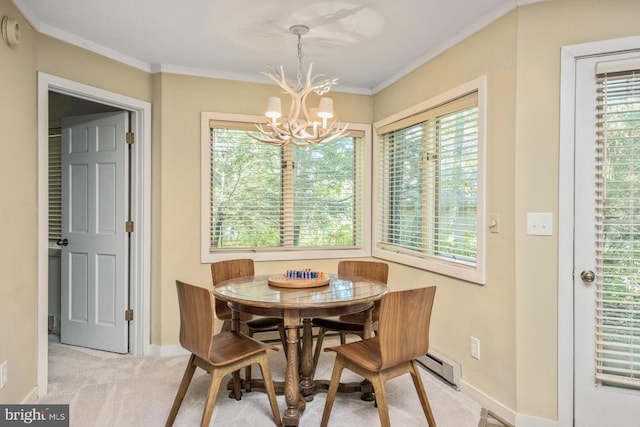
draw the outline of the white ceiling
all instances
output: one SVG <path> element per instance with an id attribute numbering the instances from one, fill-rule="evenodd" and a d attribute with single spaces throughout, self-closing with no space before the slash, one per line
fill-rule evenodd
<path id="1" fill-rule="evenodd" d="M 269 65 L 283 65 L 288 78 L 295 81 L 297 68 L 297 38 L 288 31 L 293 24 L 305 24 L 312 30 L 302 38 L 305 63 L 313 62 L 313 72 L 340 78 L 334 91 L 368 94 L 375 93 L 453 45 L 522 4 L 541 0 L 361 0 L 339 1 L 286 0 L 12 0 L 37 31 L 150 72 L 168 72 L 258 82 L 269 82 L 259 72 L 269 70 Z"/>

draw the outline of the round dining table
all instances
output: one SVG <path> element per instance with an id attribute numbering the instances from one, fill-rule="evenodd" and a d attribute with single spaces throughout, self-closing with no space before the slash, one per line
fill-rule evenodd
<path id="1" fill-rule="evenodd" d="M 236 278 L 222 282 L 213 289 L 215 297 L 225 301 L 233 311 L 232 329 L 239 330 L 239 312 L 251 313 L 258 316 L 277 317 L 283 319 L 286 336 L 286 347 L 287 365 L 285 376 L 284 391 L 287 408 L 284 413 L 282 422 L 283 426 L 298 426 L 301 415 L 305 408 L 306 400 L 311 400 L 318 386 L 313 378 L 313 344 L 311 319 L 315 317 L 330 317 L 365 311 L 364 337 L 369 337 L 373 335 L 371 313 L 374 302 L 382 297 L 389 290 L 385 283 L 358 277 L 339 277 L 330 273 L 327 285 L 299 288 L 286 286 L 273 286 L 269 279 L 278 275 L 260 275 Z M 303 329 L 301 351 L 298 355 L 300 325 Z"/>

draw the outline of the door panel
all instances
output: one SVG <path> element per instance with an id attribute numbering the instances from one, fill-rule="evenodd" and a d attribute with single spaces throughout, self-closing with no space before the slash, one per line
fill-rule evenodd
<path id="1" fill-rule="evenodd" d="M 620 206 L 624 208 L 640 205 L 640 194 L 627 188 L 640 186 L 640 178 L 634 183 L 619 178 L 615 168 L 626 167 L 627 157 L 614 154 L 618 147 L 605 137 L 596 138 L 604 133 L 602 125 L 597 126 L 597 121 L 607 121 L 597 110 L 597 90 L 596 69 L 604 64 L 639 55 L 630 54 L 580 58 L 576 64 L 576 109 L 574 233 L 574 326 L 574 367 L 575 427 L 607 426 L 628 427 L 640 425 L 640 392 L 638 385 L 623 376 L 614 378 L 608 374 L 617 369 L 618 362 L 631 360 L 635 357 L 614 350 L 616 360 L 602 354 L 618 344 L 608 337 L 623 328 L 634 327 L 628 316 L 640 318 L 640 313 L 623 313 L 616 304 L 617 292 L 609 289 L 640 280 L 636 272 L 626 267 L 628 260 L 638 259 L 637 250 L 638 244 L 621 236 L 617 229 L 621 223 L 626 228 L 628 218 L 616 218 L 614 209 Z M 640 322 L 636 322 L 634 334 L 640 338 Z M 590 280 L 583 272 L 594 272 L 594 281 Z M 629 286 L 627 291 L 633 299 L 633 286 Z M 614 96 L 612 88 L 606 96 Z M 640 148 L 640 139 L 634 143 Z M 640 299 L 639 289 L 635 298 Z M 634 141 L 630 138 L 624 145 Z"/>
<path id="2" fill-rule="evenodd" d="M 97 305 L 97 323 L 106 326 L 115 326 L 116 320 L 115 308 L 117 307 L 116 301 L 117 289 L 116 274 L 117 270 L 116 265 L 116 257 L 112 255 L 97 255 L 97 290 L 98 294 Z"/>
<path id="3" fill-rule="evenodd" d="M 87 288 L 88 280 L 88 261 L 86 253 L 69 253 L 69 276 L 68 283 L 70 283 L 69 293 L 70 291 L 69 299 L 71 307 L 70 319 L 77 322 L 88 322 L 88 308 L 87 304 L 88 296 Z"/>
<path id="4" fill-rule="evenodd" d="M 62 247 L 61 339 L 63 343 L 122 353 L 128 352 L 128 324 L 125 320 L 125 311 L 128 306 L 128 251 L 125 227 L 128 209 L 128 163 L 125 135 L 128 128 L 128 114 L 123 112 L 101 114 L 64 118 L 63 123 L 62 158 L 63 168 L 62 205 L 63 214 L 62 237 L 68 239 L 69 245 Z"/>

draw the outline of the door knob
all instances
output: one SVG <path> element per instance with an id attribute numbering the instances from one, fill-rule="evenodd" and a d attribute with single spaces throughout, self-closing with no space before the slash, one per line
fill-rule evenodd
<path id="1" fill-rule="evenodd" d="M 56 244 L 59 246 L 67 246 L 69 244 L 68 239 L 64 238 L 66 239 L 60 239 L 56 241 Z"/>
<path id="2" fill-rule="evenodd" d="M 595 279 L 595 275 L 593 271 L 589 270 L 585 270 L 581 272 L 580 276 L 583 281 L 586 282 L 590 283 L 594 281 Z"/>

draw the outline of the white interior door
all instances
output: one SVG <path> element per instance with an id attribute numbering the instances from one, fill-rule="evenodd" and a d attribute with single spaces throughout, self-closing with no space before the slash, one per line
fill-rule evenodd
<path id="1" fill-rule="evenodd" d="M 574 415 L 576 427 L 598 426 L 635 427 L 640 426 L 640 78 L 621 77 L 617 72 L 632 68 L 640 69 L 640 53 L 578 59 L 576 64 L 575 219 L 574 322 L 575 326 Z"/>
<path id="2" fill-rule="evenodd" d="M 125 311 L 128 306 L 128 250 L 125 226 L 128 209 L 127 189 L 128 185 L 128 151 L 125 139 L 128 128 L 128 116 L 126 111 L 65 118 L 62 123 L 63 132 L 62 149 L 62 238 L 68 242 L 62 248 L 61 287 L 61 342 L 69 344 L 122 353 L 128 353 L 128 323 L 125 319 Z"/>

